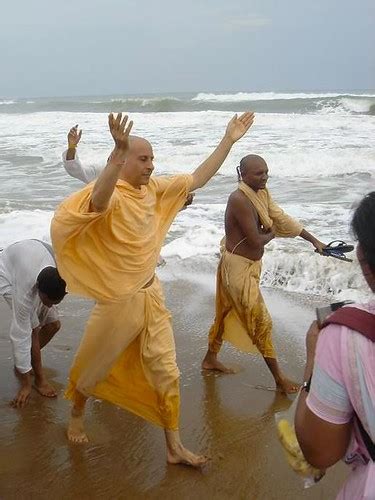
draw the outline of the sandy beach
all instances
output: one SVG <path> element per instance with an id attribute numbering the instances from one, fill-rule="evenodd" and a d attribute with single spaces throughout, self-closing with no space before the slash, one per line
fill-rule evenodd
<path id="1" fill-rule="evenodd" d="M 133 415 L 101 401 L 90 401 L 87 414 L 87 429 L 91 442 L 84 446 L 69 445 L 65 433 L 70 403 L 63 399 L 63 390 L 73 355 L 80 339 L 91 304 L 81 299 L 69 297 L 60 306 L 63 328 L 44 352 L 44 365 L 51 380 L 60 393 L 57 400 L 44 399 L 34 391 L 28 407 L 20 412 L 7 405 L 17 389 L 17 383 L 12 370 L 11 348 L 8 333 L 10 313 L 3 301 L 0 305 L 1 324 L 0 329 L 0 500 L 23 499 L 184 499 L 197 498 L 220 499 L 333 499 L 346 475 L 343 464 L 336 465 L 319 484 L 308 490 L 302 490 L 302 481 L 288 468 L 277 440 L 274 415 L 277 410 L 288 407 L 291 400 L 267 388 L 273 388 L 272 380 L 261 358 L 239 353 L 226 344 L 222 352 L 222 360 L 239 371 L 234 375 L 203 374 L 199 367 L 207 347 L 207 332 L 213 316 L 213 286 L 198 287 L 191 281 L 176 280 L 165 283 L 167 302 L 173 314 L 178 363 L 181 371 L 182 410 L 181 431 L 183 442 L 193 450 L 204 452 L 212 457 L 210 464 L 202 471 L 180 466 L 166 465 L 163 432 Z M 274 319 L 274 338 L 281 362 L 289 376 L 301 379 L 304 361 L 304 334 L 309 323 L 314 317 L 313 304 L 306 298 L 265 289 L 264 295 Z"/>

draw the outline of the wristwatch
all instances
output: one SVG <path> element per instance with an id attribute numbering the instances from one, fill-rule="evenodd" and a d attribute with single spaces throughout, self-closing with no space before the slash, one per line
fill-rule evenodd
<path id="1" fill-rule="evenodd" d="M 307 380 L 309 381 L 304 381 L 302 385 L 302 390 L 304 390 L 308 393 L 309 393 L 311 384 L 312 374 L 309 379 Z"/>

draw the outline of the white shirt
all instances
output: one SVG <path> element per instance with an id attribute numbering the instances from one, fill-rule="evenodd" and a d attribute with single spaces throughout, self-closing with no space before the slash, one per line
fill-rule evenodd
<path id="1" fill-rule="evenodd" d="M 87 166 L 83 166 L 79 159 L 77 151 L 75 154 L 75 158 L 72 160 L 66 160 L 67 150 L 62 155 L 63 165 L 68 174 L 75 178 L 76 178 L 87 184 L 91 182 L 98 177 L 104 168 L 91 165 Z"/>
<path id="2" fill-rule="evenodd" d="M 40 299 L 36 284 L 39 273 L 48 266 L 56 267 L 56 263 L 47 249 L 38 240 L 24 240 L 10 245 L 0 252 L 0 293 L 12 308 L 12 320 L 10 330 L 10 336 L 15 364 L 20 373 L 28 373 L 31 369 L 31 358 L 32 330 L 40 325 L 40 312 L 46 308 Z"/>

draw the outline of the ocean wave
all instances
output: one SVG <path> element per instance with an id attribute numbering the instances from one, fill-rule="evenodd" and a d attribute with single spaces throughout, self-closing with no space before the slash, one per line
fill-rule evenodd
<path id="1" fill-rule="evenodd" d="M 360 300 L 368 296 L 369 292 L 358 263 L 347 263 L 331 258 L 326 258 L 307 251 L 302 252 L 282 251 L 275 245 L 273 250 L 267 249 L 263 261 L 262 285 L 287 291 L 324 297 L 331 297 L 336 300 L 344 299 Z"/>
<path id="2" fill-rule="evenodd" d="M 336 300 L 348 299 L 356 301 L 368 300 L 370 293 L 357 263 L 346 263 L 333 259 L 325 258 L 308 251 L 286 251 L 276 247 L 274 251 L 266 250 L 263 260 L 261 286 L 310 296 L 315 295 L 323 299 Z M 215 289 L 214 276 L 219 260 L 218 247 L 212 252 L 204 255 L 196 253 L 187 255 L 181 246 L 179 253 L 161 251 L 166 260 L 166 267 L 162 272 L 163 279 L 192 279 L 192 274 L 196 273 L 199 275 L 210 274 L 212 281 L 210 288 Z M 208 281 L 206 277 L 202 282 Z M 177 249 L 176 243 L 173 248 Z"/>
<path id="3" fill-rule="evenodd" d="M 357 262 L 349 263 L 317 255 L 309 244 L 300 239 L 275 239 L 267 246 L 263 260 L 262 285 L 287 291 L 338 299 L 345 298 L 356 300 L 367 296 L 367 288 Z M 176 266 L 174 274 L 178 279 L 184 268 L 188 274 L 193 268 L 202 273 L 208 272 L 214 273 L 217 265 L 220 243 L 224 233 L 223 223 L 217 223 L 224 220 L 225 204 L 213 204 L 206 208 L 202 205 L 194 206 L 180 214 L 170 230 L 168 243 L 162 249 L 162 255 L 172 267 Z M 349 241 L 348 224 L 351 209 L 326 204 L 306 205 L 289 204 L 283 203 L 283 208 L 292 216 L 300 219 L 303 225 L 326 242 L 337 238 Z M 355 259 L 355 254 L 350 255 Z"/>
<path id="4" fill-rule="evenodd" d="M 165 97 L 159 98 L 161 97 L 145 98 L 141 97 L 137 98 L 116 99 L 114 98 L 110 100 L 111 103 L 118 104 L 126 104 L 134 103 L 142 105 L 140 106 L 145 106 L 156 103 L 156 104 L 172 102 L 181 102 L 181 99 L 174 97 Z M 94 101 L 94 102 L 102 104 L 108 103 L 108 101 Z"/>
<path id="5" fill-rule="evenodd" d="M 305 100 L 312 99 L 333 98 L 342 97 L 364 97 L 375 98 L 375 94 L 342 93 L 329 92 L 325 93 L 289 93 L 267 92 L 253 92 L 249 93 L 245 92 L 238 92 L 233 94 L 227 93 L 223 94 L 207 93 L 199 93 L 192 99 L 193 101 L 224 102 L 238 102 L 272 100 L 286 100 L 301 99 Z"/>
<path id="6" fill-rule="evenodd" d="M 271 178 L 302 178 L 307 179 L 324 178 L 322 186 L 332 178 L 335 185 L 333 192 L 346 193 L 346 185 L 374 186 L 375 176 L 375 154 L 371 144 L 375 129 L 375 124 L 371 116 L 355 115 L 349 120 L 342 114 L 264 114 L 258 114 L 253 128 L 234 148 L 218 172 L 217 179 L 236 179 L 235 167 L 244 155 L 254 153 L 263 156 L 269 167 Z M 55 113 L 52 121 L 50 113 L 40 113 L 31 115 L 26 118 L 22 115 L 11 116 L 0 113 L 0 133 L 2 140 L 0 151 L 0 180 L 2 184 L 2 199 L 19 200 L 18 190 L 24 191 L 24 182 L 29 180 L 30 175 L 41 180 L 31 183 L 27 182 L 29 200 L 39 200 L 41 191 L 56 200 L 69 189 L 73 189 L 72 181 L 59 163 L 62 151 L 65 147 L 65 133 L 74 123 L 79 123 L 84 132 L 79 148 L 80 157 L 84 165 L 104 166 L 111 147 L 111 141 L 104 115 L 94 114 Z M 150 113 L 143 113 L 133 117 L 135 124 L 135 133 L 149 139 L 155 149 L 155 175 L 190 173 L 210 154 L 233 113 L 212 111 L 197 113 L 161 113 L 156 116 Z M 15 135 L 8 135 L 9 126 Z M 298 183 L 303 190 L 304 184 Z"/>
<path id="7" fill-rule="evenodd" d="M 294 240 L 276 239 L 267 246 L 263 261 L 262 285 L 297 293 L 319 295 L 323 297 L 359 299 L 365 295 L 367 289 L 358 264 L 339 261 L 335 259 L 322 257 L 314 253 L 310 245 L 298 239 Z M 222 222 L 225 204 L 198 205 L 180 213 L 169 232 L 168 239 L 161 252 L 167 263 L 167 267 L 175 269 L 175 276 L 181 280 L 184 268 L 188 275 L 195 267 L 198 272 L 214 274 L 217 265 L 220 241 L 223 236 Z M 19 210 L 0 214 L 0 247 L 4 247 L 21 239 L 34 238 L 50 241 L 50 225 L 54 211 L 40 210 Z M 338 229 L 348 217 L 347 211 L 343 210 L 330 213 L 322 207 L 311 207 L 310 213 L 303 209 L 310 222 L 308 227 L 324 238 L 326 233 L 332 235 L 332 221 L 335 221 L 335 237 L 344 237 Z M 302 207 L 284 205 L 285 210 L 295 216 L 300 213 Z M 322 216 L 325 212 L 326 224 L 322 225 Z"/>
<path id="8" fill-rule="evenodd" d="M 331 113 L 368 114 L 375 103 L 375 94 L 345 93 L 328 92 L 324 93 L 300 93 L 256 92 L 239 92 L 231 94 L 202 93 L 196 94 L 141 96 L 115 96 L 101 97 L 97 99 L 83 98 L 68 98 L 0 101 L 2 113 L 23 113 L 60 111 L 69 112 L 102 113 L 123 111 L 148 113 L 181 112 L 224 111 L 240 112 L 246 109 L 251 109 L 259 113 L 288 113 L 292 114 L 317 113 Z"/>
<path id="9" fill-rule="evenodd" d="M 336 300 L 346 299 L 357 300 L 365 300 L 370 295 L 357 262 L 347 263 L 330 258 L 319 256 L 307 248 L 303 249 L 296 242 L 292 242 L 287 246 L 274 243 L 273 248 L 267 248 L 263 260 L 261 285 L 286 291 L 309 295 L 315 295 Z M 199 273 L 215 272 L 219 256 L 219 242 L 223 233 L 215 234 L 215 230 L 195 234 L 194 240 L 186 244 L 184 236 L 172 241 L 162 249 L 162 255 L 173 270 L 171 277 L 182 278 L 184 268 L 187 276 L 191 275 L 192 269 L 196 268 Z"/>
<path id="10" fill-rule="evenodd" d="M 37 210 L 17 210 L 0 214 L 0 248 L 3 248 L 15 242 L 25 239 L 34 238 L 46 241 L 50 241 L 50 225 L 54 212 L 36 209 Z"/>
<path id="11" fill-rule="evenodd" d="M 259 101 L 272 101 L 267 104 L 268 107 L 272 106 L 272 102 L 279 112 L 281 108 L 290 112 L 298 112 L 298 107 L 306 112 L 338 113 L 343 113 L 366 114 L 370 113 L 371 107 L 375 105 L 375 94 L 337 93 L 285 93 L 267 92 L 251 93 L 240 92 L 233 94 L 220 94 L 200 93 L 193 98 L 192 101 L 204 102 L 208 104 L 229 103 L 256 103 Z M 290 101 L 299 101 L 295 104 L 291 103 Z"/>
<path id="12" fill-rule="evenodd" d="M 0 105 L 10 105 L 15 104 L 16 101 L 10 100 L 0 100 Z"/>
<path id="13" fill-rule="evenodd" d="M 342 114 L 346 115 L 355 114 L 371 114 L 371 109 L 375 104 L 375 97 L 369 96 L 367 98 L 356 96 L 358 97 L 343 97 L 336 99 L 329 99 L 323 100 L 317 103 L 316 108 L 319 113 L 324 114 Z"/>

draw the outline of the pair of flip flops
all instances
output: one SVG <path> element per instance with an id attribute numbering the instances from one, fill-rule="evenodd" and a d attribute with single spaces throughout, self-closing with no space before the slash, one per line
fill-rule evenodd
<path id="1" fill-rule="evenodd" d="M 353 251 L 355 246 L 347 244 L 343 241 L 339 240 L 334 240 L 327 245 L 322 251 L 322 255 L 331 257 L 348 262 L 352 262 L 353 260 L 346 257 L 345 254 Z"/>

